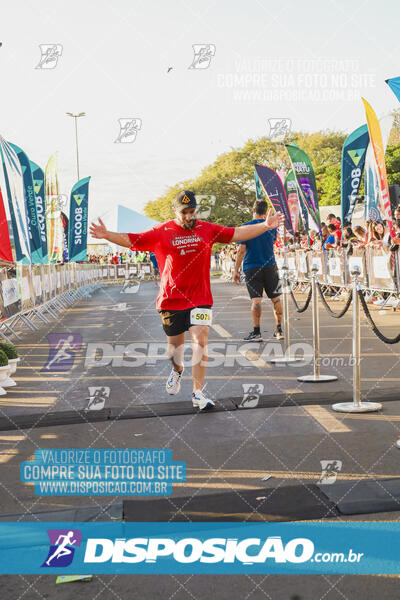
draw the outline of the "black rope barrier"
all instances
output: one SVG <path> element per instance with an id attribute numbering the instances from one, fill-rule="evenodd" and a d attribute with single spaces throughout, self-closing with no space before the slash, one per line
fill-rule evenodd
<path id="1" fill-rule="evenodd" d="M 364 296 L 362 290 L 358 290 L 358 295 L 366 317 L 370 326 L 372 330 L 378 338 L 382 341 L 387 344 L 397 344 L 400 340 L 400 334 L 393 338 L 389 338 L 384 335 L 377 327 L 373 320 L 369 310 Z"/>
<path id="2" fill-rule="evenodd" d="M 317 288 L 324 306 L 330 315 L 334 318 L 340 318 L 344 316 L 350 307 L 352 300 L 352 291 L 350 291 L 348 299 L 346 301 L 344 308 L 338 313 L 332 310 L 327 302 L 325 298 L 319 282 L 317 282 Z"/>
<path id="3" fill-rule="evenodd" d="M 291 297 L 295 306 L 296 310 L 298 313 L 302 313 L 306 311 L 310 303 L 312 296 L 312 288 L 310 284 L 310 286 L 309 293 L 304 305 L 300 308 L 299 306 L 294 295 L 290 282 L 289 283 L 289 288 Z"/>

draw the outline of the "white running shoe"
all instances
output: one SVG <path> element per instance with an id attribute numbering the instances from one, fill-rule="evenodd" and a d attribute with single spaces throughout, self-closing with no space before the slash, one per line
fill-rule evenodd
<path id="1" fill-rule="evenodd" d="M 183 370 L 180 372 L 175 371 L 175 369 L 172 369 L 168 379 L 166 383 L 166 390 L 168 394 L 173 395 L 177 395 L 180 390 L 181 381 L 183 373 Z"/>
<path id="2" fill-rule="evenodd" d="M 192 393 L 192 402 L 194 407 L 198 407 L 201 411 L 206 409 L 210 409 L 214 408 L 215 404 L 212 400 L 206 397 L 201 390 L 195 390 L 197 391 Z"/>

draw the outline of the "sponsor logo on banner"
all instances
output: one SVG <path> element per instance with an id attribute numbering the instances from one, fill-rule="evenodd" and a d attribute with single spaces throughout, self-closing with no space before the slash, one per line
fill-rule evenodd
<path id="1" fill-rule="evenodd" d="M 82 534 L 80 530 L 76 529 L 55 529 L 51 530 L 47 530 L 48 538 L 49 536 L 50 546 L 47 557 L 41 567 L 67 567 L 72 563 L 74 556 L 75 548 L 80 546 L 82 539 Z"/>
<path id="2" fill-rule="evenodd" d="M 2 281 L 2 290 L 4 308 L 18 301 L 18 288 L 16 279 L 7 279 Z"/>

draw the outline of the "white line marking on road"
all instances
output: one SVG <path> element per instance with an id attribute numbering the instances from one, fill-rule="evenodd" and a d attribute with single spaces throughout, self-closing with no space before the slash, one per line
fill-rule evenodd
<path id="1" fill-rule="evenodd" d="M 231 335 L 225 328 L 218 324 L 212 324 L 211 327 L 222 337 L 226 338 L 230 338 L 231 336 Z"/>

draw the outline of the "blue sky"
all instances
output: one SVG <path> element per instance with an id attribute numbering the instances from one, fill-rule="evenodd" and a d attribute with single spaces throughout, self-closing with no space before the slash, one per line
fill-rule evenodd
<path id="1" fill-rule="evenodd" d="M 3 7 L 0 29 L 0 63 L 2 90 L 0 134 L 20 146 L 43 168 L 50 154 L 58 150 L 61 191 L 68 194 L 76 178 L 73 122 L 64 112 L 87 112 L 79 123 L 80 163 L 81 177 L 91 175 L 90 216 L 104 215 L 110 227 L 115 222 L 114 207 L 119 203 L 142 212 L 145 203 L 155 198 L 181 179 L 194 177 L 219 154 L 269 132 L 268 118 L 289 118 L 293 129 L 312 131 L 327 128 L 350 131 L 364 121 L 361 95 L 365 96 L 381 117 L 399 104 L 383 80 L 400 74 L 398 23 L 400 10 L 398 2 L 292 1 L 273 2 L 268 0 L 225 1 L 101 1 L 24 1 Z M 62 44 L 63 50 L 55 69 L 34 69 L 40 58 L 39 44 Z M 217 49 L 207 69 L 189 69 L 193 56 L 192 44 L 213 43 Z M 114 143 L 119 131 L 118 118 L 141 118 L 142 126 L 133 143 Z"/>

